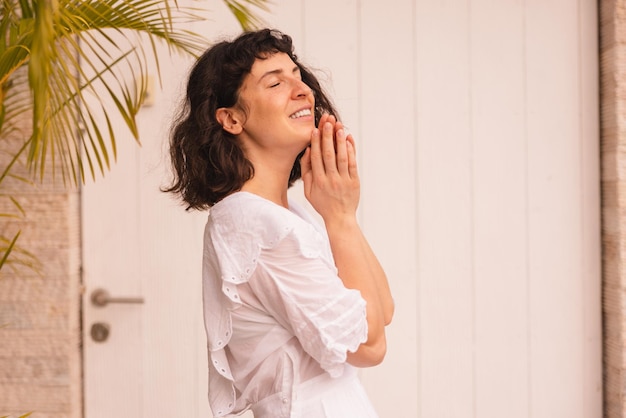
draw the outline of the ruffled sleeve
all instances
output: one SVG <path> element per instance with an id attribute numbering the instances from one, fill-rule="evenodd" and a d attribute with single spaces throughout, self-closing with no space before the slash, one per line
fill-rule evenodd
<path id="1" fill-rule="evenodd" d="M 335 267 L 322 257 L 319 251 L 306 252 L 307 231 L 293 230 L 274 249 L 261 252 L 254 278 L 249 284 L 266 309 L 274 316 L 281 325 L 289 330 L 297 337 L 305 351 L 315 359 L 332 377 L 338 377 L 343 372 L 348 350 L 354 353 L 367 338 L 366 303 L 358 291 L 345 288 L 337 275 Z"/>
<path id="2" fill-rule="evenodd" d="M 232 336 L 232 320 L 230 312 L 242 305 L 236 286 L 248 281 L 255 268 L 262 248 L 272 248 L 276 243 L 281 241 L 293 227 L 293 219 L 284 216 L 279 209 L 289 214 L 289 211 L 247 193 L 236 193 L 222 200 L 211 209 L 204 233 L 203 276 L 203 302 L 209 361 L 209 402 L 213 413 L 217 418 L 229 414 L 234 408 L 237 395 L 225 350 Z"/>
<path id="3" fill-rule="evenodd" d="M 338 277 L 327 240 L 321 232 L 293 212 L 251 194 L 240 192 L 226 198 L 212 208 L 205 230 L 203 265 L 203 297 L 209 359 L 209 402 L 214 415 L 220 417 L 229 414 L 235 406 L 237 395 L 225 350 L 232 336 L 232 323 L 231 312 L 241 306 L 238 285 L 247 283 L 270 314 L 285 328 L 293 333 L 300 341 L 305 351 L 319 362 L 321 366 L 333 376 L 341 375 L 348 351 L 354 351 L 367 339 L 367 326 L 364 301 L 358 291 L 346 289 Z"/>

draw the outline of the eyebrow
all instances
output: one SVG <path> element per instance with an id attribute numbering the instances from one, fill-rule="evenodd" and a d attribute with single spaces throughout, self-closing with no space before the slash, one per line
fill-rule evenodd
<path id="1" fill-rule="evenodd" d="M 284 70 L 282 69 L 274 69 L 276 70 L 271 70 L 266 72 L 259 78 L 259 82 L 260 82 L 266 77 L 271 75 L 275 75 L 284 73 Z M 293 67 L 292 72 L 293 73 L 300 72 L 300 69 L 297 65 Z"/>

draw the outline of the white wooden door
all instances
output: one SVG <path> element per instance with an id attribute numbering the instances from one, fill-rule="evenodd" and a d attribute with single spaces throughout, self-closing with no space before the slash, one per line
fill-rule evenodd
<path id="1" fill-rule="evenodd" d="M 176 84 L 166 84 L 167 91 L 156 93 L 161 99 L 153 106 L 142 109 L 139 118 L 142 147 L 138 147 L 130 136 L 118 142 L 119 155 L 117 163 L 103 180 L 87 184 L 83 191 L 83 265 L 85 294 L 83 301 L 85 411 L 86 418 L 100 418 L 117 416 L 142 417 L 176 416 L 209 417 L 206 401 L 206 358 L 199 286 L 200 275 L 201 237 L 205 218 L 200 214 L 185 213 L 183 208 L 158 189 L 167 181 L 164 150 L 171 93 Z M 113 297 L 140 297 L 145 301 L 141 304 L 113 303 L 103 307 L 95 306 L 90 299 L 95 289 L 105 289 Z M 106 341 L 96 342 L 90 334 L 93 327 L 102 324 L 110 326 L 110 333 Z M 163 61 L 167 81 L 177 69 Z"/>
<path id="2" fill-rule="evenodd" d="M 458 418 L 601 418 L 601 362 L 598 137 L 597 2 L 590 0 L 394 0 L 282 0 L 273 2 L 266 22 L 293 35 L 298 55 L 321 74 L 356 140 L 362 180 L 361 223 L 388 273 L 397 306 L 395 320 L 389 328 L 388 355 L 383 365 L 360 372 L 363 381 L 381 417 Z M 118 416 L 147 417 L 173 416 L 209 417 L 206 395 L 206 356 L 199 295 L 201 238 L 205 215 L 186 213 L 157 189 L 164 183 L 166 133 L 174 101 L 190 62 L 178 60 L 173 64 L 163 61 L 165 85 L 154 106 L 141 110 L 142 149 L 120 140 L 119 162 L 104 181 L 88 185 L 83 192 L 85 401 L 86 418 Z M 220 2 L 211 2 L 210 20 L 195 28 L 211 38 L 236 32 L 236 24 Z M 143 296 L 144 304 L 94 307 L 88 297 L 95 288 L 105 288 L 114 296 Z M 95 322 L 107 322 L 112 329 L 108 341 L 96 344 L 88 334 Z"/>
<path id="3" fill-rule="evenodd" d="M 83 301 L 85 418 L 136 417 L 211 417 L 207 399 L 207 355 L 201 303 L 201 269 L 202 235 L 206 218 L 205 213 L 189 212 L 170 195 L 159 190 L 170 181 L 167 153 L 167 134 L 179 96 L 184 89 L 183 79 L 193 60 L 176 56 L 171 59 L 161 58 L 162 89 L 154 71 L 154 104 L 141 109 L 138 118 L 141 148 L 128 133 L 118 137 L 118 161 L 104 178 L 87 184 L 82 191 L 83 259 L 84 296 Z M 209 16 L 224 24 L 212 22 L 206 24 L 216 32 L 237 26 L 234 19 L 219 1 Z M 104 289 L 114 298 L 142 298 L 144 303 L 112 303 L 100 308 L 91 301 L 94 290 Z M 94 327 L 109 326 L 109 334 L 105 341 L 95 341 L 91 334 Z M 193 29 L 201 33 L 206 29 L 199 25 Z M 167 57 L 166 47 L 161 46 L 162 57 Z M 114 125 L 124 125 L 120 119 Z"/>

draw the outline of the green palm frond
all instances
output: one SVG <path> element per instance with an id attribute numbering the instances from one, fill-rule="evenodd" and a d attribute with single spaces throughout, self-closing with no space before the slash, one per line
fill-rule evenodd
<path id="1" fill-rule="evenodd" d="M 0 236 L 0 272 L 6 264 L 14 266 L 19 265 L 27 267 L 34 271 L 38 272 L 40 268 L 40 263 L 33 254 L 16 244 L 21 233 L 18 229 L 9 239 L 5 236 Z M 23 207 L 14 197 L 0 193 L 0 199 L 8 200 L 13 211 L 0 212 L 0 218 L 5 218 L 22 219 L 26 213 Z M 26 183 L 30 183 L 30 181 L 21 177 L 11 174 L 11 169 L 18 160 L 27 147 L 28 143 L 24 143 L 20 149 L 14 154 L 9 162 L 0 174 L 0 186 L 6 178 L 12 178 Z"/>
<path id="2" fill-rule="evenodd" d="M 265 11 L 269 11 L 268 2 L 264 0 L 224 0 L 225 3 L 237 19 L 243 30 L 249 30 L 263 26 L 264 21 L 258 17 L 256 13 L 252 10 L 259 9 Z"/>
<path id="3" fill-rule="evenodd" d="M 27 155 L 31 167 L 42 178 L 48 167 L 54 176 L 59 172 L 63 180 L 75 184 L 82 182 L 87 174 L 92 176 L 107 171 L 116 156 L 115 130 L 111 123 L 113 113 L 120 116 L 129 130 L 138 141 L 136 118 L 144 96 L 150 63 L 155 63 L 160 78 L 158 42 L 168 45 L 169 53 L 198 54 L 207 46 L 207 40 L 187 29 L 192 23 L 204 20 L 202 9 L 195 6 L 183 7 L 173 0 L 106 0 L 102 1 L 60 0 L 1 0 L 0 37 L 0 85 L 6 90 L 18 68 L 27 64 L 30 105 L 32 116 L 32 135 Z M 261 25 L 263 21 L 255 16 L 254 9 L 267 10 L 267 0 L 223 0 L 245 30 Z M 14 110 L 1 96 L 3 105 L 0 109 L 0 133 L 5 134 L 2 115 Z M 141 42 L 136 40 L 137 34 L 142 34 Z M 77 131 L 82 132 L 82 138 L 77 138 Z"/>
<path id="4" fill-rule="evenodd" d="M 0 190 L 7 176 L 25 182 L 31 181 L 9 172 L 20 156 L 25 154 L 30 168 L 42 178 L 47 171 L 60 172 L 64 182 L 77 184 L 85 180 L 87 173 L 93 177 L 109 168 L 117 156 L 116 133 L 113 114 L 119 115 L 138 142 L 139 136 L 135 119 L 147 88 L 148 69 L 151 62 L 155 64 L 160 79 L 158 41 L 168 45 L 170 55 L 176 53 L 197 55 L 208 45 L 206 40 L 187 29 L 193 22 L 202 21 L 204 11 L 197 7 L 179 7 L 177 0 L 0 0 L 0 152 L 8 152 L 1 146 L 6 138 L 24 138 L 23 145 L 0 174 Z M 260 26 L 264 23 L 255 13 L 256 9 L 268 12 L 268 0 L 223 0 L 245 31 Z M 0 238 L 0 269 L 11 262 L 36 268 L 37 260 L 32 254 L 16 245 L 21 231 L 17 231 L 13 236 Z M 0 199 L 8 199 L 14 211 L 0 213 L 0 217 L 22 217 L 25 211 L 14 197 L 0 193 Z M 24 114 L 32 116 L 31 130 L 21 124 Z M 138 33 L 144 35 L 138 43 L 136 37 Z"/>
<path id="5" fill-rule="evenodd" d="M 29 32 L 26 27 L 29 24 L 24 20 L 24 16 L 29 16 L 28 10 L 21 13 L 14 0 L 2 0 L 0 3 L 0 85 L 4 85 L 7 81 L 10 75 L 27 62 L 30 52 L 28 37 L 26 34 Z"/>
<path id="6" fill-rule="evenodd" d="M 201 19 L 194 9 L 175 9 L 166 1 L 113 0 L 105 1 L 35 1 L 32 43 L 29 66 L 29 81 L 33 98 L 33 131 L 28 159 L 42 177 L 48 161 L 52 162 L 52 175 L 59 169 L 64 180 L 78 183 L 84 181 L 86 172 L 95 177 L 96 172 L 104 172 L 115 158 L 115 134 L 110 123 L 112 112 L 120 115 L 133 135 L 138 141 L 137 116 L 146 86 L 136 86 L 134 81 L 148 78 L 148 56 L 158 64 L 156 42 L 161 39 L 174 51 L 189 54 L 199 53 L 206 45 L 204 38 L 185 29 L 188 24 Z M 147 35 L 149 50 L 140 42 L 132 43 L 132 37 L 137 31 Z M 118 70 L 123 67 L 131 73 L 123 78 Z M 75 133 L 79 128 L 84 136 L 80 140 Z"/>
<path id="7" fill-rule="evenodd" d="M 19 416 L 18 418 L 27 418 L 31 416 L 32 414 L 32 412 L 30 412 Z M 13 418 L 10 416 L 3 416 L 1 417 L 0 418 Z M 1 328 L 3 326 L 1 325 L 0 325 Z"/>
<path id="8" fill-rule="evenodd" d="M 30 182 L 9 172 L 19 156 L 25 156 L 30 169 L 41 179 L 49 171 L 54 175 L 59 172 L 65 183 L 77 184 L 106 171 L 117 158 L 116 136 L 119 128 L 113 123 L 121 117 L 126 127 L 139 143 L 136 116 L 142 104 L 150 65 L 156 63 L 156 75 L 160 78 L 158 43 L 167 44 L 169 54 L 197 55 L 205 49 L 207 40 L 187 29 L 195 22 L 203 21 L 207 12 L 196 6 L 184 7 L 172 0 L 0 0 L 0 152 L 8 152 L 1 146 L 7 138 L 23 138 L 23 146 L 0 175 L 0 191 L 2 181 L 8 177 Z M 237 19 L 242 29 L 248 30 L 264 24 L 255 12 L 268 10 L 269 0 L 222 0 Z M 20 231 L 9 237 L 0 237 L 0 269 L 15 256 L 18 264 L 32 264 L 37 262 L 31 254 L 16 245 Z M 5 193 L 0 193 L 0 199 L 8 199 L 14 212 L 0 213 L 0 217 L 22 216 L 24 211 L 17 201 Z M 30 128 L 23 125 L 24 115 L 32 115 Z M 204 4 L 208 2 L 190 0 L 184 4 Z"/>

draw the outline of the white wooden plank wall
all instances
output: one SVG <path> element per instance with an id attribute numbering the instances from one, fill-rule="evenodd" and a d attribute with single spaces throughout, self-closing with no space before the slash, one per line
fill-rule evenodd
<path id="1" fill-rule="evenodd" d="M 602 303 L 601 275 L 602 269 L 602 258 L 600 254 L 601 243 L 601 204 L 593 202 L 600 193 L 600 109 L 601 105 L 599 89 L 599 82 L 591 82 L 599 79 L 598 2 L 588 1 L 580 1 L 578 7 L 579 34 L 578 32 L 579 46 L 578 67 L 579 71 L 578 108 L 580 160 L 580 193 L 579 197 L 581 208 L 581 253 L 590 255 L 580 258 L 580 268 L 582 300 L 583 342 L 582 353 L 583 359 L 582 416 L 596 417 L 601 415 L 603 406 L 601 369 L 602 365 L 598 359 L 602 358 L 603 342 L 601 321 Z"/>
<path id="2" fill-rule="evenodd" d="M 417 235 L 418 291 L 415 302 L 418 306 L 419 323 L 418 364 L 419 393 L 416 417 L 428 417 L 440 415 L 447 417 L 475 417 L 474 350 L 474 282 L 472 252 L 472 138 L 470 134 L 471 112 L 469 92 L 470 78 L 468 44 L 469 5 L 465 2 L 416 2 L 416 37 L 414 49 L 416 56 L 416 131 L 413 137 L 417 144 L 415 176 L 417 180 L 417 204 L 415 209 L 418 225 Z"/>
<path id="3" fill-rule="evenodd" d="M 591 0 L 397 0 L 391 3 L 371 0 L 275 0 L 266 21 L 292 35 L 303 61 L 322 71 L 348 128 L 356 137 L 363 185 L 360 217 L 366 233 L 389 275 L 397 306 L 395 319 L 389 330 L 388 356 L 381 366 L 361 372 L 363 380 L 382 418 L 455 418 L 592 418 L 601 416 L 600 261 L 599 251 L 598 128 L 596 2 Z M 199 392 L 199 404 L 188 407 L 188 416 L 205 416 L 205 360 L 201 342 L 185 352 L 199 370 L 185 387 Z M 144 357 L 146 417 L 164 413 L 157 399 L 149 381 L 177 381 L 178 375 L 150 375 L 163 357 Z M 214 4 L 210 22 L 194 28 L 210 36 L 234 34 L 237 26 L 220 1 Z M 200 318 L 183 326 L 176 339 L 204 341 Z M 167 295 L 168 282 L 143 285 L 149 301 Z M 145 210 L 139 227 L 169 221 Z M 158 315 L 164 324 L 173 320 L 157 303 L 145 315 Z M 162 155 L 146 155 L 141 163 L 148 171 L 162 160 Z M 162 335 L 146 332 L 145 347 L 158 346 Z M 171 101 L 147 121 L 170 117 Z M 179 62 L 169 69 L 174 75 L 164 80 L 181 79 Z M 177 239 L 175 224 L 160 239 Z M 171 97 L 181 84 L 170 84 L 163 97 Z M 140 204 L 148 208 L 155 197 L 145 196 Z M 197 228 L 203 222 L 193 218 L 188 228 Z M 181 237 L 179 251 L 191 244 Z M 190 276 L 197 274 L 199 265 L 186 272 Z M 181 300 L 178 310 L 190 301 Z"/>
<path id="4" fill-rule="evenodd" d="M 531 2 L 527 15 L 527 27 L 535 29 L 527 31 L 527 135 L 529 172 L 528 179 L 528 215 L 529 225 L 528 244 L 530 304 L 529 308 L 531 385 L 532 412 L 541 416 L 575 416 L 582 411 L 583 345 L 582 299 L 581 284 L 580 255 L 581 251 L 580 158 L 578 113 L 579 105 L 577 10 L 565 1 L 547 3 Z M 559 16 L 559 31 L 555 33 L 550 16 Z M 549 389 L 558 383 L 562 390 L 549 394 Z M 554 35 L 547 37 L 540 36 L 546 29 Z M 560 69 L 560 71 L 546 71 L 546 69 Z M 558 164 L 550 164 L 558 157 Z"/>
<path id="5" fill-rule="evenodd" d="M 413 6 L 410 0 L 397 1 L 391 8 L 376 0 L 366 0 L 360 4 L 360 60 L 356 67 L 361 74 L 360 87 L 360 142 L 362 185 L 362 224 L 391 281 L 396 307 L 394 323 L 388 330 L 388 354 L 383 367 L 366 370 L 363 380 L 371 395 L 381 416 L 416 416 L 419 397 L 417 343 L 418 334 L 417 273 L 417 260 L 416 173 L 415 157 L 417 144 L 415 134 L 415 68 Z"/>
<path id="6" fill-rule="evenodd" d="M 470 4 L 468 48 L 470 78 L 469 99 L 471 121 L 469 127 L 470 148 L 473 156 L 470 162 L 472 183 L 470 211 L 473 217 L 471 242 L 473 263 L 474 343 L 477 348 L 473 357 L 474 392 L 474 416 L 494 417 L 505 414 L 511 417 L 529 417 L 532 403 L 529 393 L 531 364 L 528 337 L 529 292 L 527 248 L 528 221 L 526 215 L 528 198 L 525 113 L 524 5 L 516 1 L 504 1 L 492 6 L 489 1 L 475 1 Z"/>
<path id="7" fill-rule="evenodd" d="M 382 366 L 362 372 L 363 380 L 382 417 L 477 417 L 592 418 L 601 416 L 600 297 L 596 3 L 588 0 L 498 0 L 398 0 L 390 4 L 369 0 L 278 2 L 269 21 L 295 36 L 300 55 L 313 66 L 330 72 L 333 91 L 345 121 L 357 138 L 363 187 L 360 219 L 390 277 L 397 304 L 396 318 L 389 330 L 389 355 Z"/>

